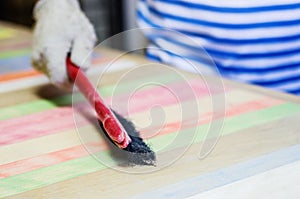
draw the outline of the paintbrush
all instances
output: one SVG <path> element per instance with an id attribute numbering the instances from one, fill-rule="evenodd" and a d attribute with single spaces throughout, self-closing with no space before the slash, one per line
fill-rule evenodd
<path id="1" fill-rule="evenodd" d="M 107 137 L 120 149 L 126 151 L 127 158 L 130 165 L 156 165 L 156 157 L 154 152 L 150 148 L 143 140 L 140 136 L 139 132 L 135 128 L 132 122 L 129 121 L 116 112 L 111 109 L 107 106 L 102 98 L 91 83 L 82 70 L 71 61 L 70 56 L 68 56 L 66 62 L 68 75 L 70 79 L 77 87 L 89 102 L 94 109 L 97 114 L 100 126 Z"/>

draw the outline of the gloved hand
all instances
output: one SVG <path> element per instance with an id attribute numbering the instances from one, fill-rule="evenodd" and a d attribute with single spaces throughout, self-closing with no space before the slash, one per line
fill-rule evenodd
<path id="1" fill-rule="evenodd" d="M 96 42 L 96 37 L 94 28 L 80 8 L 79 3 L 75 0 L 40 0 L 36 5 L 34 11 L 34 16 L 36 23 L 33 36 L 32 63 L 33 67 L 47 75 L 52 83 L 62 88 L 68 89 L 71 85 L 69 82 L 66 70 L 66 58 L 68 53 L 71 52 L 71 61 L 85 70 L 91 65 L 91 58 L 90 54 Z"/>

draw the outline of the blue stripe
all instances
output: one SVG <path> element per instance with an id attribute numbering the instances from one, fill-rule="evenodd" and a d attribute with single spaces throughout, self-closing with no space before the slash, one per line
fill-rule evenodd
<path id="1" fill-rule="evenodd" d="M 223 7 L 211 6 L 203 4 L 173 0 L 154 0 L 154 2 L 156 1 L 180 6 L 185 7 L 191 9 L 196 9 L 210 11 L 224 13 L 248 13 L 267 12 L 274 11 L 291 10 L 300 8 L 300 3 L 287 4 L 281 5 L 260 6 L 246 7 Z M 146 3 L 146 0 L 139 0 L 141 1 L 145 3 Z"/>
<path id="2" fill-rule="evenodd" d="M 291 83 L 300 80 L 300 73 L 298 76 L 288 77 L 281 78 L 269 80 L 261 80 L 263 81 L 255 80 L 249 80 L 248 83 L 250 83 L 262 86 L 269 87 L 274 87 L 282 85 L 287 83 Z M 215 67 L 215 65 L 212 65 L 206 61 L 194 56 L 186 56 L 182 57 L 173 53 L 167 51 L 163 51 L 165 52 L 171 56 L 178 57 L 184 59 L 193 60 L 199 63 L 204 64 L 207 66 L 211 67 Z M 217 68 L 220 72 L 221 74 L 225 75 L 229 74 L 229 73 L 234 75 L 237 77 L 241 74 L 242 74 L 240 70 L 239 73 L 235 73 L 232 71 L 228 70 L 224 70 L 223 71 L 224 67 L 220 67 L 220 65 L 216 63 Z M 252 74 L 257 74 L 257 78 L 259 79 L 260 75 L 271 74 L 272 72 L 272 70 L 267 70 L 267 68 L 264 72 L 258 71 L 255 69 L 251 70 Z M 286 69 L 289 70 L 293 70 L 290 68 Z M 300 64 L 298 64 L 298 69 L 300 66 Z"/>
<path id="3" fill-rule="evenodd" d="M 177 57 L 184 60 L 188 61 L 191 60 L 201 64 L 203 64 L 210 67 L 216 67 L 214 61 L 210 59 L 202 59 L 196 56 L 186 55 L 182 56 L 184 55 L 179 55 L 174 53 L 167 50 L 163 50 L 163 52 L 167 53 L 170 56 Z M 160 58 L 160 57 L 155 55 L 148 51 L 148 54 L 154 56 L 159 57 L 160 61 L 163 62 L 165 61 Z M 211 65 L 214 64 L 213 66 Z"/>
<path id="4" fill-rule="evenodd" d="M 161 17 L 174 20 L 183 22 L 191 24 L 201 25 L 211 27 L 226 29 L 248 29 L 261 28 L 276 27 L 291 26 L 300 25 L 300 19 L 292 20 L 279 21 L 269 22 L 254 23 L 244 24 L 231 24 L 219 23 L 208 21 L 198 19 L 188 18 L 170 14 L 171 13 L 167 13 L 160 11 L 159 11 L 149 6 L 148 10 L 153 14 L 159 16 L 157 17 Z"/>
<path id="5" fill-rule="evenodd" d="M 238 45 L 261 44 L 275 43 L 279 43 L 291 41 L 296 41 L 300 39 L 300 35 L 299 33 L 297 34 L 279 37 L 275 37 L 251 39 L 240 39 L 224 38 L 212 36 L 204 33 L 196 32 L 189 31 L 180 29 L 174 29 L 174 31 L 177 31 L 183 34 L 195 37 L 203 38 L 210 41 L 217 43 L 223 44 Z M 151 26 L 158 28 L 163 28 L 163 27 L 156 24 L 155 24 L 149 20 L 139 11 L 138 10 L 137 15 L 138 17 Z"/>
<path id="6" fill-rule="evenodd" d="M 228 66 L 224 66 L 219 62 L 215 60 L 214 61 L 214 62 L 218 68 L 220 70 L 224 72 L 225 73 L 231 72 L 232 73 L 249 73 L 256 74 L 254 73 L 266 74 L 272 72 L 290 70 L 300 69 L 300 62 L 290 62 L 285 64 L 268 66 L 264 66 L 264 68 L 250 68 L 245 66 L 239 65 L 233 66 L 235 65 Z M 204 49 L 201 49 L 182 43 L 177 40 L 174 40 L 170 38 L 166 38 L 162 36 L 161 37 L 157 36 L 150 36 L 149 38 L 154 42 L 155 38 L 162 38 L 170 41 L 175 44 L 182 46 L 185 48 L 189 48 L 194 55 L 199 49 L 201 54 L 203 50 Z M 199 57 L 191 56 L 184 56 L 195 61 L 206 64 L 209 64 L 209 61 L 203 62 L 203 59 L 199 59 Z M 169 55 L 175 56 L 179 55 L 169 53 Z M 268 60 L 267 56 L 262 56 Z M 235 55 L 238 56 L 240 55 Z"/>
<path id="7" fill-rule="evenodd" d="M 300 95 L 300 89 L 297 89 L 293 90 L 289 90 L 288 92 L 295 95 Z"/>
<path id="8" fill-rule="evenodd" d="M 264 81 L 251 81 L 251 83 L 267 87 L 275 87 L 281 85 L 287 84 L 288 83 L 292 83 L 299 82 L 300 80 L 300 74 L 296 75 L 298 76 L 287 77 L 279 79 L 275 79 Z"/>
<path id="9" fill-rule="evenodd" d="M 189 178 L 183 180 L 167 186 L 144 193 L 135 196 L 134 199 L 142 198 L 144 199 L 151 198 L 184 198 L 226 185 L 235 182 L 257 175 L 270 170 L 299 161 L 300 159 L 299 152 L 300 154 L 300 145 L 294 145 L 296 146 L 291 146 L 253 159 L 233 165 L 221 169 L 197 176 Z"/>
<path id="10" fill-rule="evenodd" d="M 279 58 L 277 57 L 282 57 L 291 56 L 300 53 L 300 48 L 292 49 L 288 50 L 271 52 L 261 53 L 255 53 L 241 54 L 233 52 L 220 51 L 218 50 L 205 47 L 201 48 L 188 45 L 177 40 L 175 40 L 170 37 L 166 38 L 165 36 L 155 35 L 148 35 L 148 37 L 153 43 L 157 44 L 156 40 L 159 38 L 159 39 L 163 39 L 167 41 L 187 49 L 191 51 L 191 54 L 195 54 L 195 52 L 200 51 L 201 54 L 204 48 L 208 54 L 213 56 L 214 57 L 222 57 L 228 59 L 228 58 L 235 59 L 244 59 L 242 60 L 249 59 L 259 59 L 263 58 L 264 59 L 268 59 L 274 57 Z"/>
<path id="11" fill-rule="evenodd" d="M 281 88 L 279 89 L 275 87 L 270 89 L 274 90 L 279 91 L 291 94 L 296 95 L 300 95 L 300 91 L 299 88 L 293 89 L 283 89 Z"/>
<path id="12" fill-rule="evenodd" d="M 30 60 L 30 56 L 28 55 L 20 55 L 22 56 L 14 57 L 16 56 L 8 58 L 0 59 L 0 74 L 4 74 L 16 72 L 23 71 L 27 71 L 32 69 L 31 63 Z"/>
<path id="13" fill-rule="evenodd" d="M 148 50 L 146 53 L 146 57 L 150 60 L 155 61 L 162 62 L 161 58 L 153 54 L 151 54 Z"/>
<path id="14" fill-rule="evenodd" d="M 285 57 L 294 55 L 300 53 L 300 48 L 293 49 L 281 51 L 273 52 L 259 53 L 255 53 L 241 54 L 229 52 L 215 50 L 213 49 L 205 48 L 208 53 L 214 56 L 218 56 L 226 58 L 239 59 L 259 59 L 263 58 L 264 59 L 276 57 L 276 58 L 281 57 Z"/>
<path id="15" fill-rule="evenodd" d="M 146 17 L 145 16 L 139 9 L 136 13 L 137 14 L 137 18 L 142 20 L 146 23 L 150 25 L 151 27 L 158 28 L 162 28 L 162 27 L 156 24 L 151 21 Z"/>
<path id="16" fill-rule="evenodd" d="M 219 62 L 215 60 L 213 61 L 220 71 L 227 74 L 229 73 L 238 75 L 239 74 L 255 74 L 260 73 L 258 74 L 264 75 L 273 72 L 291 70 L 295 70 L 300 68 L 300 63 L 298 62 L 294 62 L 296 63 L 290 62 L 285 64 L 269 66 L 265 66 L 264 68 L 249 68 L 245 66 L 241 65 L 238 65 L 224 66 Z M 188 56 L 184 56 L 184 58 L 193 60 L 194 61 L 204 64 L 208 65 L 209 63 L 211 66 L 211 62 L 205 60 L 195 56 L 191 56 L 187 55 Z M 171 56 L 174 56 L 181 57 L 177 55 L 177 54 L 169 52 L 165 50 L 163 51 L 165 52 Z M 159 61 L 164 61 L 160 59 Z"/>
<path id="17" fill-rule="evenodd" d="M 295 63 L 290 62 L 285 64 L 270 66 L 265 66 L 265 68 L 248 68 L 244 66 L 240 65 L 232 65 L 229 67 L 225 67 L 218 63 L 217 65 L 223 70 L 221 71 L 229 71 L 233 73 L 257 73 L 266 72 L 264 73 L 271 72 L 282 71 L 289 70 L 287 71 L 298 69 L 300 68 L 300 64 L 299 62 Z"/>
<path id="18" fill-rule="evenodd" d="M 248 83 L 254 84 L 256 85 L 263 86 L 278 90 L 278 89 L 275 88 L 283 84 L 296 82 L 300 80 L 300 73 L 299 76 L 282 79 L 263 81 L 248 81 Z M 224 68 L 217 66 L 219 67 L 217 67 L 221 74 L 227 76 L 229 71 L 231 75 L 232 74 L 233 74 L 237 76 L 240 74 L 234 74 L 234 72 L 242 73 L 245 71 L 241 71 L 244 69 L 238 70 L 238 69 L 233 72 L 234 71 L 224 70 L 223 71 Z M 160 62 L 164 62 L 163 61 L 159 56 L 155 55 L 150 52 L 148 52 L 146 56 L 150 59 L 155 60 Z M 266 73 L 273 71 L 271 70 L 267 71 L 267 69 L 266 68 L 265 73 L 260 73 L 262 72 L 255 70 L 257 69 L 252 69 L 251 71 L 252 75 L 253 73 L 258 75 L 259 78 L 259 75 L 268 74 Z M 197 62 L 200 63 L 200 62 L 205 64 L 205 62 L 194 57 L 185 57 L 185 59 L 189 59 Z M 300 89 L 295 91 L 293 90 L 280 90 L 294 94 L 300 94 Z M 173 56 L 183 58 L 179 56 L 166 51 L 163 51 L 169 54 L 171 56 Z M 206 66 L 210 67 L 214 67 L 211 64 L 209 65 L 206 64 Z M 292 70 L 294 69 L 288 68 L 286 69 L 288 70 Z M 232 79 L 234 79 L 234 77 L 229 78 Z M 298 63 L 298 68 L 300 67 Z"/>
<path id="19" fill-rule="evenodd" d="M 277 37 L 262 38 L 246 39 L 240 39 L 224 38 L 212 36 L 204 33 L 196 32 L 189 31 L 180 29 L 173 29 L 175 30 L 182 33 L 183 34 L 195 37 L 203 38 L 205 39 L 216 43 L 234 45 L 246 45 L 253 44 L 251 45 L 262 44 L 266 44 L 279 43 L 292 41 L 296 41 L 300 39 L 300 35 L 299 33 L 297 34 L 285 36 Z"/>
<path id="20" fill-rule="evenodd" d="M 250 83 L 262 86 L 269 87 L 274 87 L 282 85 L 287 83 L 291 83 L 300 80 L 300 73 L 299 75 L 290 77 L 287 77 L 269 80 L 261 80 L 263 81 L 255 80 L 249 80 L 248 83 Z M 214 67 L 214 66 L 205 61 L 193 56 L 186 56 L 182 57 L 171 52 L 165 50 L 163 51 L 171 56 L 178 57 L 184 59 L 193 60 L 199 63 L 204 64 L 207 66 Z M 217 65 L 218 70 L 224 75 L 231 74 L 236 75 L 237 78 L 239 75 L 240 74 L 236 74 L 231 71 L 227 70 L 224 70 Z M 258 79 L 260 75 L 262 75 L 267 74 L 272 72 L 272 70 L 269 70 L 263 73 L 254 69 L 253 68 L 252 74 L 257 74 Z M 151 52 L 148 52 L 148 56 L 151 55 L 150 57 L 151 57 L 157 60 L 162 61 L 158 56 L 151 54 Z M 287 70 L 291 70 L 289 67 Z M 299 65 L 298 63 L 298 67 L 300 67 Z"/>
<path id="21" fill-rule="evenodd" d="M 292 70 L 298 68 L 299 68 L 300 63 L 288 63 L 280 65 L 275 66 L 271 66 L 259 69 L 259 68 L 254 69 L 241 66 L 237 66 L 223 67 L 220 63 L 216 62 L 217 68 L 225 75 L 231 73 L 231 74 L 236 73 L 247 73 L 251 72 L 252 74 L 256 74 L 264 72 L 266 74 L 270 73 L 273 71 L 278 71 L 286 69 Z M 283 51 L 267 53 L 255 53 L 244 55 L 233 53 L 223 52 L 213 49 L 206 49 L 208 53 L 213 54 L 217 56 L 232 57 L 237 59 L 244 58 L 258 59 L 259 58 L 270 59 L 273 57 L 284 56 L 288 56 L 292 54 L 300 53 L 300 49 L 291 49 L 288 51 Z M 264 86 L 272 87 L 272 86 L 281 84 L 289 82 L 293 82 L 298 80 L 298 77 L 291 77 L 284 79 L 279 79 L 266 82 L 259 81 L 251 82 L 257 84 Z M 161 28 L 159 25 L 154 24 L 150 21 L 140 12 L 138 12 L 138 16 L 147 23 L 154 27 Z M 185 56 L 186 60 L 187 59 L 193 60 L 200 63 L 203 63 L 203 60 L 195 56 Z M 177 44 L 182 45 L 179 41 L 172 41 Z M 193 52 L 200 49 L 194 48 Z M 172 56 L 175 54 L 168 53 Z M 167 39 L 170 41 L 170 38 Z"/>

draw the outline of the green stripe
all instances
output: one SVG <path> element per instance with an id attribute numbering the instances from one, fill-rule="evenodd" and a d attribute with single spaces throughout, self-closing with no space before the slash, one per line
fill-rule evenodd
<path id="1" fill-rule="evenodd" d="M 43 100 L 39 100 L 28 104 L 22 104 L 11 107 L 6 107 L 1 109 L 0 112 L 0 120 L 3 120 L 13 118 L 20 116 L 29 114 L 54 108 L 56 107 L 56 105 L 50 101 Z"/>
<path id="2" fill-rule="evenodd" d="M 80 176 L 84 174 L 95 172 L 106 168 L 92 157 L 88 156 L 86 157 L 69 161 L 49 167 L 44 168 L 23 174 L 11 177 L 0 181 L 0 197 L 5 197 L 38 188 L 46 186 L 53 183 L 62 181 Z M 108 152 L 102 152 L 108 154 L 105 156 L 109 156 Z"/>
<path id="3" fill-rule="evenodd" d="M 30 51 L 30 49 L 28 48 L 25 49 L 17 50 L 2 52 L 0 54 L 0 59 L 5 59 L 19 56 L 28 55 L 29 55 Z"/>
<path id="4" fill-rule="evenodd" d="M 77 102 L 84 101 L 84 100 L 81 94 L 74 94 L 73 96 L 70 94 L 54 98 L 51 100 L 36 100 L 34 101 L 2 108 L 0 110 L 0 121 L 3 120 L 14 118 L 26 115 L 45 111 L 50 110 L 56 108 L 60 106 L 66 106 L 72 104 L 72 96 Z M 99 93 L 104 97 L 111 97 L 113 94 L 116 95 L 122 94 L 128 92 L 132 88 L 140 83 L 147 81 L 157 81 L 161 83 L 171 83 L 175 82 L 179 80 L 177 76 L 170 76 L 166 79 L 166 75 L 158 75 L 154 77 L 145 77 L 138 79 L 134 81 L 123 83 L 117 86 L 115 85 L 104 86 L 104 87 L 98 89 Z M 151 89 L 150 85 L 147 89 Z"/>
<path id="5" fill-rule="evenodd" d="M 144 83 L 154 82 L 164 84 L 168 84 L 176 82 L 179 82 L 179 80 L 183 80 L 178 77 L 179 76 L 173 75 L 159 74 L 155 76 L 137 77 L 139 78 L 131 81 L 129 81 L 120 83 L 117 85 L 111 85 L 102 87 L 99 91 L 102 97 L 110 97 L 114 95 L 123 94 L 128 92 L 129 91 L 134 91 L 131 89 L 136 89 L 137 86 L 139 86 Z M 147 86 L 147 89 L 149 89 L 157 86 L 155 85 L 151 86 Z"/>
<path id="6" fill-rule="evenodd" d="M 243 114 L 235 116 L 236 117 L 227 118 L 225 122 L 224 129 L 224 135 L 229 134 L 229 133 L 239 131 L 248 128 L 260 125 L 268 122 L 277 120 L 291 116 L 295 114 L 299 114 L 300 112 L 300 106 L 299 104 L 291 103 L 287 103 L 283 104 L 264 109 L 258 111 L 254 111 L 247 114 Z"/>
<path id="7" fill-rule="evenodd" d="M 0 197 L 4 197 L 17 194 L 46 186 L 69 179 L 90 173 L 106 169 L 107 168 L 88 155 L 87 157 L 77 159 L 36 170 L 22 174 L 3 179 L 0 180 Z M 226 135 L 231 134 L 248 128 L 287 117 L 300 112 L 300 105 L 291 103 L 284 104 L 261 110 L 252 112 L 226 119 L 222 135 Z M 156 137 L 148 141 L 155 149 L 161 148 L 165 146 L 167 142 L 174 139 L 176 137 L 176 133 L 174 133 Z M 194 142 L 199 142 L 203 140 L 205 136 L 205 132 L 208 130 L 209 126 L 208 124 L 204 125 L 201 125 Z M 98 154 L 103 158 L 106 158 L 110 163 L 114 163 L 110 155 L 109 151 L 105 151 Z M 182 130 L 181 134 L 186 134 L 193 133 L 194 128 Z M 183 146 L 181 143 L 171 147 L 169 150 Z"/>
<path id="8" fill-rule="evenodd" d="M 72 103 L 72 95 L 65 95 L 63 96 L 57 97 L 50 101 L 51 100 L 37 100 L 30 102 L 2 108 L 0 110 L 0 121 L 3 120 L 14 118 L 26 115 L 45 111 L 56 108 L 60 106 L 64 106 L 71 105 Z"/>
<path id="9" fill-rule="evenodd" d="M 274 121 L 291 116 L 294 114 L 300 113 L 300 106 L 297 104 L 291 103 L 283 104 L 264 109 L 250 112 L 248 113 L 242 114 L 232 117 L 225 118 L 224 122 L 224 126 L 220 135 L 226 135 L 237 132 L 256 126 L 264 124 L 269 122 Z M 181 134 L 186 135 L 193 135 L 197 131 L 196 135 L 193 142 L 199 142 L 203 140 L 206 136 L 209 129 L 209 124 L 205 124 L 197 127 L 182 130 Z M 164 147 L 166 143 L 170 140 L 174 138 L 175 135 L 169 134 L 162 136 L 156 137 L 150 140 L 149 144 L 153 147 L 154 150 Z M 176 147 L 183 147 L 186 142 L 182 142 L 178 143 L 177 142 Z M 183 143 L 183 145 L 180 144 Z"/>

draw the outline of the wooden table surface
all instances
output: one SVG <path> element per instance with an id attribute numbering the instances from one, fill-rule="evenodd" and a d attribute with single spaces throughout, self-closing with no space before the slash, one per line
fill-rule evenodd
<path id="1" fill-rule="evenodd" d="M 0 68 L 8 67 L 0 73 L 0 198 L 190 198 L 300 198 L 300 101 L 298 97 L 214 77 L 201 76 L 184 72 L 156 63 L 150 62 L 137 55 L 125 55 L 116 60 L 122 52 L 100 48 L 95 51 L 93 66 L 89 74 L 101 94 L 112 107 L 133 122 L 144 138 L 157 154 L 157 167 L 125 165 L 116 155 L 116 150 L 105 141 L 98 126 L 96 125 L 93 111 L 79 93 L 65 92 L 54 88 L 43 75 L 31 69 L 29 59 L 31 35 L 30 31 L 5 23 L 0 23 Z"/>

